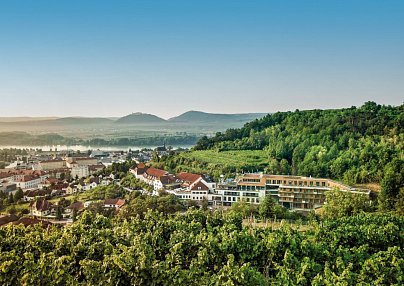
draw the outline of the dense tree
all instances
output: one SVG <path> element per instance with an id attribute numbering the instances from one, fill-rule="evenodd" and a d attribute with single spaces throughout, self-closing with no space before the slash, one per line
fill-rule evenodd
<path id="1" fill-rule="evenodd" d="M 390 210 L 394 209 L 396 205 L 399 198 L 400 189 L 404 189 L 404 160 L 398 158 L 391 161 L 393 162 L 388 163 L 385 169 L 383 179 L 381 183 L 382 190 L 380 195 L 381 207 L 386 210 Z"/>
<path id="2" fill-rule="evenodd" d="M 10 193 L 8 197 L 8 204 L 10 204 L 14 203 L 14 198 L 12 193 Z"/>
<path id="3" fill-rule="evenodd" d="M 62 209 L 60 205 L 58 205 L 56 211 L 56 218 L 57 220 L 61 220 L 63 217 L 62 213 Z"/>
<path id="4" fill-rule="evenodd" d="M 369 200 L 367 194 L 358 192 L 359 193 L 353 193 L 339 190 L 335 188 L 334 190 L 326 192 L 326 199 L 327 203 L 323 206 L 322 215 L 325 218 L 330 219 L 334 219 L 343 217 L 348 216 L 355 215 L 361 212 L 368 212 L 373 210 L 372 201 Z"/>
<path id="5" fill-rule="evenodd" d="M 258 213 L 258 209 L 257 205 L 252 204 L 248 203 L 244 200 L 242 200 L 232 204 L 231 209 L 233 211 L 242 215 L 243 218 L 251 217 L 257 215 Z"/>
<path id="6" fill-rule="evenodd" d="M 274 209 L 276 204 L 274 200 L 273 200 L 271 196 L 265 196 L 263 200 L 260 202 L 258 212 L 260 217 L 264 219 L 271 218 L 273 218 L 275 214 L 275 209 Z"/>
<path id="7" fill-rule="evenodd" d="M 21 188 L 18 188 L 14 195 L 14 202 L 17 202 L 23 198 L 24 196 L 23 192 Z"/>

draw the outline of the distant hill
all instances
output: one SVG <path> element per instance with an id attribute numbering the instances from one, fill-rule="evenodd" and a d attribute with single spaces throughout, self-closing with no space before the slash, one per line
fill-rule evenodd
<path id="1" fill-rule="evenodd" d="M 95 118 L 77 117 L 68 117 L 64 118 L 60 118 L 53 120 L 53 123 L 60 124 L 106 124 L 111 123 L 114 121 L 113 120 L 106 118 Z"/>
<path id="2" fill-rule="evenodd" d="M 57 117 L 0 117 L 0 122 L 9 122 L 7 123 L 15 122 L 19 122 L 36 121 L 53 120 L 59 118 Z"/>
<path id="3" fill-rule="evenodd" d="M 29 126 L 45 126 L 43 127 L 50 126 L 56 126 L 79 125 L 106 125 L 115 121 L 107 118 L 98 118 L 76 117 L 54 118 L 47 119 L 35 117 L 29 118 L 19 118 L 19 120 L 13 121 L 0 121 L 0 126 L 22 126 L 20 125 Z"/>
<path id="4" fill-rule="evenodd" d="M 150 114 L 143 113 L 137 112 L 138 113 L 133 113 L 129 115 L 123 117 L 116 120 L 115 123 L 120 124 L 157 124 L 164 123 L 167 121 L 157 116 Z"/>
<path id="5" fill-rule="evenodd" d="M 264 117 L 267 113 L 257 113 L 235 114 L 221 114 L 209 113 L 198 111 L 188 111 L 176 117 L 171 118 L 167 121 L 172 122 L 197 122 L 199 123 L 204 122 L 208 123 L 215 122 L 230 122 L 228 121 L 237 122 L 248 122 L 260 118 Z"/>

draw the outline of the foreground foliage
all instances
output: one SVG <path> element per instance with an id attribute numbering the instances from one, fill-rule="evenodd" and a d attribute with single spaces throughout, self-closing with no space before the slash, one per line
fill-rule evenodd
<path id="1" fill-rule="evenodd" d="M 323 223 L 302 234 L 287 225 L 277 230 L 243 227 L 239 216 L 233 212 L 222 214 L 216 212 L 209 214 L 193 210 L 168 217 L 155 212 L 148 212 L 144 218 L 132 218 L 128 220 L 115 220 L 85 212 L 71 227 L 44 230 L 38 226 L 25 228 L 18 226 L 0 228 L 0 284 L 5 285 L 200 285 L 352 285 L 402 285 L 404 281 L 404 235 L 404 218 L 391 215 L 360 215 Z"/>

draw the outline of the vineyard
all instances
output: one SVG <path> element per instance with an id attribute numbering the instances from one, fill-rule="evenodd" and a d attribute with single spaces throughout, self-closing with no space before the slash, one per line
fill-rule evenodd
<path id="1" fill-rule="evenodd" d="M 207 172 L 215 177 L 218 177 L 223 174 L 234 172 L 249 172 L 262 171 L 269 163 L 268 155 L 265 151 L 261 150 L 226 151 L 208 150 L 201 151 L 184 152 L 166 162 L 162 162 L 160 165 L 154 161 L 154 166 L 162 168 L 166 167 L 173 171 L 186 171 L 200 173 Z"/>
<path id="2" fill-rule="evenodd" d="M 365 214 L 319 223 L 315 223 L 303 233 L 286 224 L 278 229 L 243 227 L 241 215 L 233 212 L 221 213 L 217 212 L 207 213 L 198 210 L 188 210 L 187 212 L 170 215 L 149 211 L 144 218 L 134 217 L 127 220 L 117 217 L 112 219 L 86 212 L 71 227 L 61 228 L 55 227 L 45 230 L 39 226 L 26 228 L 18 226 L 0 228 L 0 285 L 404 285 L 404 232 L 404 218 L 388 214 Z"/>

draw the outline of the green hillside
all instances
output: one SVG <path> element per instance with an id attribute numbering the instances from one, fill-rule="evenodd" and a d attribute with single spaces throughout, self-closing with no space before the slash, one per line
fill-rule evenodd
<path id="1" fill-rule="evenodd" d="M 169 170 L 174 172 L 185 171 L 200 173 L 207 172 L 217 178 L 222 174 L 227 174 L 233 172 L 251 172 L 261 170 L 263 170 L 269 163 L 268 157 L 265 151 L 261 150 L 226 151 L 219 152 L 216 150 L 205 150 L 199 151 L 185 152 L 171 158 L 166 161 L 156 162 L 153 163 L 154 166 L 162 168 L 168 168 Z"/>
<path id="2" fill-rule="evenodd" d="M 223 133 L 219 132 L 213 137 L 209 138 L 205 136 L 197 143 L 192 153 L 164 158 L 163 162 L 168 168 L 177 170 L 190 168 L 209 172 L 215 176 L 222 173 L 259 170 L 272 174 L 288 174 L 331 178 L 340 180 L 350 184 L 381 183 L 383 189 L 390 191 L 395 199 L 386 203 L 392 208 L 404 180 L 404 105 L 398 106 L 382 106 L 370 101 L 359 108 L 354 107 L 342 109 L 326 110 L 315 110 L 274 113 L 246 124 L 240 129 L 229 129 Z M 247 150 L 258 150 L 260 155 L 254 160 L 246 160 Z"/>

